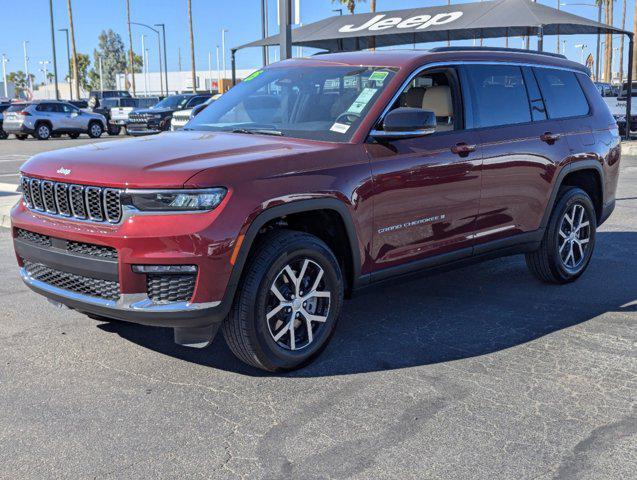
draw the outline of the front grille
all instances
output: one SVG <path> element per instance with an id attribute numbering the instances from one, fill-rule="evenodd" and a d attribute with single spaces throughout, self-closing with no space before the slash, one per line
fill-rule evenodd
<path id="1" fill-rule="evenodd" d="M 40 246 L 51 247 L 52 245 L 51 237 L 33 232 L 21 229 L 17 229 L 17 237 L 23 240 Z"/>
<path id="2" fill-rule="evenodd" d="M 117 189 L 69 184 L 22 177 L 21 181 L 22 185 L 24 202 L 28 208 L 55 215 L 99 222 L 119 223 L 122 215 L 121 191 Z"/>
<path id="3" fill-rule="evenodd" d="M 57 270 L 42 264 L 25 261 L 24 267 L 31 278 L 62 289 L 89 296 L 115 301 L 119 299 L 120 295 L 120 287 L 118 282 L 104 280 L 91 278 Z"/>
<path id="4" fill-rule="evenodd" d="M 190 301 L 193 295 L 196 281 L 196 274 L 184 275 L 161 275 L 149 274 L 147 277 L 147 293 L 149 298 L 156 303 L 162 303 L 182 301 Z"/>
<path id="5" fill-rule="evenodd" d="M 129 116 L 129 123 L 143 123 L 145 124 L 150 119 L 150 115 L 146 114 L 142 114 L 136 113 L 135 114 L 131 113 Z"/>
<path id="6" fill-rule="evenodd" d="M 67 241 L 67 251 L 74 253 L 95 257 L 111 259 L 117 259 L 118 255 L 116 249 L 109 247 L 73 241 Z"/>

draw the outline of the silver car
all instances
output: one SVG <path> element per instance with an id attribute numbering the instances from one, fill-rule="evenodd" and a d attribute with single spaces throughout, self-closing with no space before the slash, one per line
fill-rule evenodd
<path id="1" fill-rule="evenodd" d="M 8 134 L 13 134 L 22 141 L 31 135 L 40 140 L 46 140 L 53 136 L 58 136 L 62 134 L 67 134 L 72 138 L 76 138 L 82 133 L 86 133 L 92 138 L 99 138 L 106 129 L 106 118 L 102 115 L 83 111 L 67 102 L 59 101 L 44 100 L 23 104 L 15 104 L 4 112 L 3 130 Z"/>

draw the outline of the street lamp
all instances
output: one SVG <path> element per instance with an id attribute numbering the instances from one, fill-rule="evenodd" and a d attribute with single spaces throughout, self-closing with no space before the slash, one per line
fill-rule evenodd
<path id="1" fill-rule="evenodd" d="M 43 72 L 44 78 L 45 94 L 48 99 L 49 94 L 48 93 L 48 71 L 47 67 L 51 62 L 47 60 L 48 61 L 40 61 L 39 63 L 41 67 L 39 71 Z"/>
<path id="2" fill-rule="evenodd" d="M 6 71 L 6 63 L 9 61 L 4 53 L 2 55 L 2 70 L 3 76 L 4 96 L 6 98 L 8 98 L 8 89 Z"/>
<path id="3" fill-rule="evenodd" d="M 26 79 L 27 85 L 30 91 L 32 92 L 33 88 L 32 82 L 29 75 L 28 67 L 28 63 L 29 59 L 27 49 L 27 45 L 30 41 L 23 41 L 24 60 L 25 70 Z"/>
<path id="4" fill-rule="evenodd" d="M 148 25 L 142 23 L 134 22 L 130 22 L 131 24 L 141 26 L 147 28 L 151 30 L 157 34 L 158 44 L 159 69 L 160 77 L 160 85 L 161 95 L 165 94 L 164 93 L 162 73 L 162 63 L 161 40 L 161 36 L 160 32 L 156 29 Z"/>
<path id="5" fill-rule="evenodd" d="M 162 24 L 153 24 L 157 27 L 161 27 L 162 31 L 163 43 L 163 52 L 164 60 L 163 65 L 164 71 L 165 85 L 166 95 L 169 95 L 168 81 L 167 68 L 167 62 L 166 43 L 166 39 L 165 24 L 161 23 Z M 160 60 L 160 67 L 161 65 L 161 58 Z"/>
<path id="6" fill-rule="evenodd" d="M 67 61 L 68 65 L 68 73 L 69 85 L 70 99 L 73 100 L 73 90 L 71 87 L 71 62 L 70 55 L 69 36 L 69 32 L 67 28 L 62 28 L 57 31 L 61 31 L 65 32 L 66 36 Z"/>
<path id="7" fill-rule="evenodd" d="M 604 3 L 600 0 L 598 4 L 586 3 L 560 3 L 561 6 L 583 6 L 597 8 L 598 12 L 597 22 L 601 24 L 602 3 Z M 597 34 L 596 55 L 596 63 L 595 67 L 596 71 L 595 76 L 595 80 L 599 82 L 600 76 L 600 65 L 601 35 L 600 33 Z"/>
<path id="8" fill-rule="evenodd" d="M 223 74 L 222 83 L 225 83 L 225 79 L 227 78 L 226 73 L 226 57 L 225 38 L 226 34 L 228 31 L 228 29 L 222 28 L 221 33 L 222 46 L 221 44 L 222 52 L 222 64 Z M 221 92 L 225 92 L 225 88 L 222 86 L 220 86 L 221 90 Z"/>
<path id="9" fill-rule="evenodd" d="M 55 96 L 56 100 L 59 100 L 60 98 L 58 86 L 58 78 L 57 61 L 55 41 L 55 36 L 54 34 L 55 30 L 54 26 L 53 9 L 53 0 L 49 0 L 50 20 L 50 30 L 52 45 L 52 58 L 53 60 Z"/>
<path id="10" fill-rule="evenodd" d="M 584 50 L 588 48 L 586 44 L 578 44 L 574 45 L 575 48 L 579 48 L 581 50 L 580 54 L 581 58 L 581 63 L 584 64 Z"/>

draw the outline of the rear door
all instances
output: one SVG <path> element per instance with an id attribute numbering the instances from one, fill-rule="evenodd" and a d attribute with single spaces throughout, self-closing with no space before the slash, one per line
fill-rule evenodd
<path id="1" fill-rule="evenodd" d="M 536 230 L 539 226 L 550 196 L 553 180 L 559 166 L 570 154 L 569 144 L 564 137 L 565 129 L 563 121 L 548 119 L 546 108 L 532 71 L 525 66 L 494 64 L 474 64 L 464 66 L 466 76 L 471 87 L 473 124 L 478 135 L 483 157 L 482 172 L 482 190 L 475 234 L 476 253 L 481 253 L 481 246 L 520 233 Z"/>

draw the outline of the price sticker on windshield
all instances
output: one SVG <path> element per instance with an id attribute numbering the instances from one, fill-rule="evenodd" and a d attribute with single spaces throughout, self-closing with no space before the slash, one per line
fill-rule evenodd
<path id="1" fill-rule="evenodd" d="M 362 112 L 374 96 L 378 90 L 373 88 L 365 88 L 359 95 L 349 108 L 346 113 L 359 114 Z"/>
<path id="2" fill-rule="evenodd" d="M 370 81 L 374 81 L 379 82 L 382 84 L 389 74 L 389 72 L 383 71 L 375 71 L 370 75 L 369 79 Z"/>
<path id="3" fill-rule="evenodd" d="M 247 82 L 252 80 L 260 75 L 265 71 L 263 70 L 259 70 L 254 72 L 247 77 L 246 77 L 244 81 Z"/>

